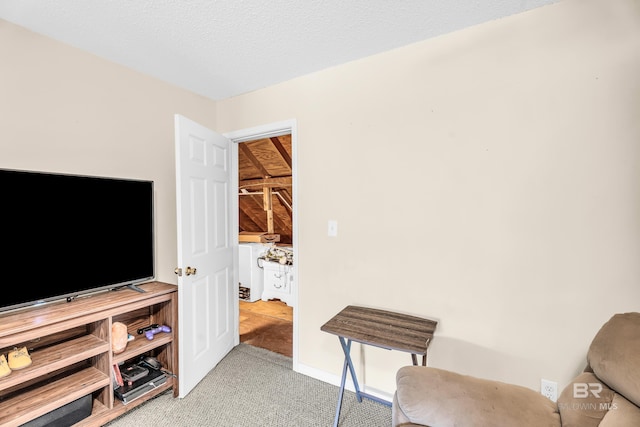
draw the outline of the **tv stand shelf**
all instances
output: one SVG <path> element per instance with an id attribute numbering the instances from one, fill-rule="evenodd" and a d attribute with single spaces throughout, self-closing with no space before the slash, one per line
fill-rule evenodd
<path id="1" fill-rule="evenodd" d="M 152 282 L 139 286 L 147 292 L 142 293 L 126 288 L 79 297 L 69 302 L 61 301 L 0 314 L 0 354 L 6 354 L 15 347 L 26 346 L 32 359 L 31 365 L 0 379 L 0 426 L 19 426 L 89 394 L 93 402 L 91 415 L 75 426 L 100 426 L 153 397 L 172 387 L 174 398 L 178 395 L 177 380 L 171 376 L 161 386 L 125 405 L 114 397 L 112 373 L 113 365 L 134 359 L 143 354 L 156 356 L 165 369 L 177 375 L 178 366 L 177 353 L 177 287 L 166 283 Z M 122 321 L 135 339 L 129 342 L 124 352 L 115 355 L 111 350 L 111 324 Z M 172 331 L 156 334 L 151 341 L 136 333 L 138 329 L 155 323 L 170 326 Z"/>

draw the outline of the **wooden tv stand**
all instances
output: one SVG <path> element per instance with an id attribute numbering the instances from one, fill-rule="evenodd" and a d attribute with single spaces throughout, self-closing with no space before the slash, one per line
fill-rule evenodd
<path id="1" fill-rule="evenodd" d="M 166 382 L 148 393 L 125 405 L 114 397 L 112 366 L 145 355 L 155 356 L 167 371 L 178 374 L 178 324 L 177 287 L 166 283 L 152 282 L 138 286 L 145 291 L 145 294 L 126 288 L 83 296 L 69 302 L 61 301 L 0 314 L 0 354 L 6 354 L 15 347 L 26 346 L 32 359 L 31 365 L 0 379 L 0 426 L 18 426 L 41 416 L 91 393 L 93 403 L 92 414 L 74 426 L 100 426 L 155 396 L 172 387 L 174 397 L 178 397 L 178 383 L 176 378 L 169 376 Z M 111 350 L 111 326 L 114 321 L 127 324 L 128 332 L 136 338 L 129 342 L 124 352 L 115 355 Z M 151 340 L 137 334 L 137 330 L 151 324 L 168 325 L 172 332 L 160 332 Z"/>

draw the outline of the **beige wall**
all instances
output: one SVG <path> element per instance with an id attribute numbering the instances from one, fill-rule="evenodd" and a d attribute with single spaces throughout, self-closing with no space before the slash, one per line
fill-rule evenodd
<path id="1" fill-rule="evenodd" d="M 587 347 L 600 325 L 616 312 L 639 310 L 640 295 L 640 13 L 634 1 L 567 1 L 327 70 L 218 103 L 218 130 L 224 132 L 292 118 L 298 123 L 299 271 L 300 363 L 310 369 L 340 374 L 342 354 L 336 337 L 320 332 L 321 325 L 347 304 L 358 304 L 435 318 L 440 322 L 430 354 L 430 365 L 539 388 L 540 377 L 560 382 L 560 388 L 584 366 Z M 395 369 L 410 362 L 409 356 L 378 349 L 353 347 L 362 380 L 375 389 L 393 392 Z M 328 219 L 338 220 L 339 237 L 326 237 Z"/>
<path id="2" fill-rule="evenodd" d="M 41 36 L 0 19 L 0 167 L 153 180 L 155 184 L 157 255 L 157 279 L 176 284 L 173 270 L 177 263 L 174 149 L 174 113 L 182 114 L 211 127 L 216 127 L 214 102 Z"/>
<path id="3" fill-rule="evenodd" d="M 564 384 L 583 367 L 586 348 L 599 326 L 615 312 L 637 310 L 640 299 L 640 121 L 640 13 L 633 0 L 565 0 L 557 4 L 327 70 L 252 93 L 216 103 L 0 21 L 0 167 L 32 169 L 153 179 L 157 190 L 159 279 L 173 283 L 176 258 L 173 113 L 179 113 L 223 133 L 294 118 L 298 124 L 299 242 L 299 361 L 303 370 L 339 375 L 343 357 L 336 337 L 320 332 L 320 325 L 347 304 L 358 304 L 436 318 L 440 323 L 430 354 L 430 365 L 538 388 L 541 376 Z M 391 394 L 396 369 L 410 360 L 406 354 L 353 346 L 361 382 Z M 326 237 L 327 219 L 339 220 L 339 237 Z"/>

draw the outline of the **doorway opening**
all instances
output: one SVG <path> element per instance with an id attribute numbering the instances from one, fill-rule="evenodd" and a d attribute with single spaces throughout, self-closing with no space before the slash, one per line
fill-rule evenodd
<path id="1" fill-rule="evenodd" d="M 237 169 L 238 255 L 238 325 L 239 341 L 292 357 L 294 370 L 296 366 L 297 278 L 296 227 L 297 221 L 295 189 L 296 149 L 295 122 L 290 121 L 224 135 L 234 143 L 234 159 Z"/>

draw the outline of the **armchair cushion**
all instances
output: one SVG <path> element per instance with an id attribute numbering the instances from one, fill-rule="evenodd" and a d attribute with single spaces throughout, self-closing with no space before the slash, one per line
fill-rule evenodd
<path id="1" fill-rule="evenodd" d="M 558 398 L 558 406 L 563 427 L 597 427 L 608 411 L 614 398 L 614 392 L 604 384 L 591 372 L 584 372 L 579 375 L 570 383 L 566 386 Z M 592 384 L 585 390 L 582 386 Z M 578 385 L 580 388 L 576 391 L 574 384 Z M 601 388 L 594 386 L 594 384 L 599 384 Z M 596 396 L 591 392 L 596 390 Z"/>
<path id="2" fill-rule="evenodd" d="M 615 393 L 612 403 L 611 410 L 608 411 L 599 425 L 599 427 L 635 427 L 640 426 L 640 408 L 639 408 L 619 394 Z"/>
<path id="3" fill-rule="evenodd" d="M 482 426 L 503 427 L 560 427 L 560 416 L 555 403 L 529 388 L 460 374 L 436 368 L 417 366 L 406 366 L 399 369 L 396 379 L 397 389 L 395 399 L 397 406 L 394 416 L 394 425 L 412 425 L 408 423 L 429 426 L 445 426 L 468 427 Z"/>
<path id="4" fill-rule="evenodd" d="M 613 316 L 608 322 L 603 325 L 596 335 L 589 348 L 587 356 L 588 363 L 596 376 L 614 390 L 636 405 L 640 407 L 640 364 L 638 360 L 640 353 L 640 313 L 620 313 Z"/>

